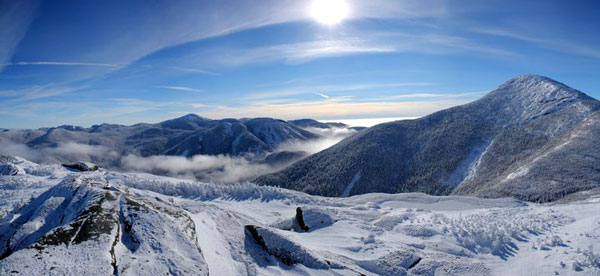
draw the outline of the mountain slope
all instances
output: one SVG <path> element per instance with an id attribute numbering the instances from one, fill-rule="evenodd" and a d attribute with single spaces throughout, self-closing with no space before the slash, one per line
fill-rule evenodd
<path id="1" fill-rule="evenodd" d="M 600 102 L 559 82 L 537 75 L 525 75 L 511 79 L 479 100 L 468 104 L 437 112 L 419 119 L 399 121 L 377 125 L 344 140 L 333 147 L 302 160 L 282 171 L 256 179 L 259 184 L 280 186 L 319 195 L 336 196 L 380 192 L 392 193 L 405 192 L 423 192 L 436 195 L 446 195 L 452 193 L 494 197 L 511 196 L 527 200 L 546 201 L 558 198 L 568 193 L 600 186 L 598 176 L 600 154 L 595 150 L 583 152 L 593 146 L 590 142 L 599 133 L 587 125 L 596 125 Z M 575 150 L 571 150 L 571 158 L 593 161 L 587 162 L 588 170 L 578 170 L 574 168 L 568 172 L 578 181 L 556 181 L 551 188 L 545 190 L 542 182 L 549 179 L 535 177 L 534 171 L 526 172 L 522 169 L 520 177 L 503 182 L 508 176 L 531 164 L 555 155 L 542 156 L 562 142 L 568 140 L 578 128 L 591 128 L 579 132 Z M 549 168 L 556 171 L 546 171 L 546 175 L 557 175 L 569 160 L 558 159 L 556 165 Z"/>

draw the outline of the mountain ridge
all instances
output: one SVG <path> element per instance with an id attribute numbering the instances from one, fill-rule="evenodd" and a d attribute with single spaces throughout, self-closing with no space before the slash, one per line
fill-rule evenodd
<path id="1" fill-rule="evenodd" d="M 330 128 L 336 127 L 347 128 L 345 124 L 325 124 L 315 121 L 305 121 L 301 124 L 294 121 L 287 121 L 269 118 L 226 119 L 214 120 L 202 117 L 195 114 L 188 114 L 183 116 L 153 124 L 141 123 L 130 125 L 106 124 L 94 125 L 88 128 L 70 125 L 26 130 L 8 130 L 0 132 L 0 141 L 24 144 L 31 148 L 40 148 L 55 147 L 60 144 L 73 143 L 96 146 L 105 146 L 121 154 L 134 153 L 142 156 L 159 155 L 173 155 L 192 156 L 197 154 L 218 155 L 263 155 L 287 141 L 296 140 L 304 141 L 317 139 L 322 137 L 317 133 L 306 130 L 307 127 Z"/>
<path id="2" fill-rule="evenodd" d="M 261 184 L 279 186 L 325 196 L 341 196 L 352 183 L 349 195 L 376 192 L 396 193 L 401 192 L 423 192 L 435 195 L 446 195 L 454 192 L 487 197 L 514 196 L 521 199 L 537 201 L 549 201 L 561 196 L 567 190 L 571 192 L 578 190 L 567 186 L 548 194 L 537 192 L 521 193 L 527 184 L 516 185 L 510 193 L 498 188 L 484 192 L 480 189 L 454 190 L 459 186 L 471 182 L 466 187 L 482 185 L 493 186 L 493 182 L 500 177 L 514 172 L 516 166 L 534 158 L 554 142 L 559 140 L 590 116 L 600 110 L 600 102 L 559 82 L 538 75 L 522 75 L 509 80 L 480 99 L 470 103 L 440 111 L 418 119 L 392 122 L 377 125 L 344 140 L 328 149 L 307 158 L 279 172 L 259 177 L 256 181 Z M 587 144 L 580 146 L 587 149 L 593 147 L 588 140 L 583 139 Z M 598 185 L 598 180 L 590 179 L 595 185 L 584 184 L 582 188 Z M 473 169 L 476 176 L 486 176 L 466 178 Z M 597 177 L 595 173 L 587 177 Z"/>

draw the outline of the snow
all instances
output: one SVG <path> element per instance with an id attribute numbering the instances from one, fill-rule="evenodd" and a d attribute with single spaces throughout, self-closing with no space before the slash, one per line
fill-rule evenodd
<path id="1" fill-rule="evenodd" d="M 354 176 L 350 183 L 347 185 L 344 191 L 341 196 L 342 197 L 348 197 L 355 184 L 360 180 L 360 171 L 358 171 Z"/>
<path id="2" fill-rule="evenodd" d="M 212 233 L 215 235 L 198 235 L 198 243 L 208 264 L 209 272 L 214 275 L 235 275 L 238 270 L 231 262 L 233 257 L 227 249 L 226 238 L 216 231 L 217 225 L 216 221 L 211 217 L 209 213 L 198 213 L 194 215 L 191 214 L 195 224 L 197 233 Z"/>
<path id="3" fill-rule="evenodd" d="M 464 159 L 446 181 L 445 184 L 455 187 L 460 185 L 465 179 L 471 178 L 475 176 L 482 157 L 486 153 L 488 148 L 491 144 L 493 140 L 492 140 L 479 146 L 474 148 L 465 160 Z"/>
<path id="4" fill-rule="evenodd" d="M 319 197 L 280 188 L 258 186 L 251 183 L 228 185 L 201 183 L 151 175 L 113 172 L 102 169 L 92 172 L 74 172 L 56 165 L 41 165 L 22 160 L 18 164 L 25 173 L 12 176 L 0 176 L 0 241 L 10 238 L 13 251 L 0 259 L 0 275 L 18 271 L 20 275 L 60 274 L 113 274 L 116 267 L 120 275 L 206 274 L 217 275 L 547 275 L 599 275 L 600 269 L 600 197 L 559 204 L 532 204 L 509 198 L 492 199 L 458 196 L 430 196 L 419 193 L 393 194 L 367 194 L 342 198 Z M 84 228 L 73 222 L 90 222 L 94 217 L 81 215 L 94 210 L 112 226 L 92 239 L 76 242 Z M 41 251 L 35 248 L 43 239 L 76 230 L 74 236 L 64 244 L 47 243 Z M 293 226 L 298 208 L 301 208 L 308 232 Z M 249 231 L 250 225 L 263 240 L 262 246 Z"/>

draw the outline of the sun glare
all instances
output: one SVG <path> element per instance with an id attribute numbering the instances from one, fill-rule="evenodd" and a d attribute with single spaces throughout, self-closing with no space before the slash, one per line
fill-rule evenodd
<path id="1" fill-rule="evenodd" d="M 343 0 L 313 0 L 313 2 L 310 11 L 311 16 L 318 22 L 323 24 L 330 25 L 334 25 L 339 23 L 343 20 L 348 17 L 349 9 L 347 3 Z"/>

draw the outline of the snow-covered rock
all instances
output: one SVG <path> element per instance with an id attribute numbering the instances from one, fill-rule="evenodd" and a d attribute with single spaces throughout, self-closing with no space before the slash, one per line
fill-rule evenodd
<path id="1" fill-rule="evenodd" d="M 259 246 L 282 262 L 287 265 L 301 264 L 307 267 L 317 269 L 328 269 L 329 265 L 326 261 L 322 260 L 313 253 L 290 239 L 285 237 L 281 234 L 267 228 L 250 225 L 245 225 L 245 230 L 254 240 Z"/>
<path id="2" fill-rule="evenodd" d="M 278 222 L 272 225 L 273 227 L 284 230 L 292 230 L 298 232 L 306 232 L 317 229 L 329 226 L 335 222 L 332 212 L 334 211 L 325 209 L 309 207 L 296 207 L 296 212 L 295 217 L 284 220 Z"/>
<path id="3" fill-rule="evenodd" d="M 152 198 L 137 198 L 125 191 L 106 188 L 104 179 L 96 175 L 83 176 L 69 175 L 61 182 L 30 201 L 24 206 L 9 212 L 7 217 L 0 222 L 0 274 L 20 273 L 26 275 L 39 275 L 49 271 L 58 275 L 82 275 L 86 274 L 127 275 L 149 274 L 153 275 L 178 274 L 208 275 L 208 269 L 201 250 L 196 243 L 196 234 L 193 222 L 188 214 Z"/>
<path id="4" fill-rule="evenodd" d="M 24 172 L 18 165 L 12 164 L 0 164 L 0 175 L 11 176 L 24 173 Z"/>

